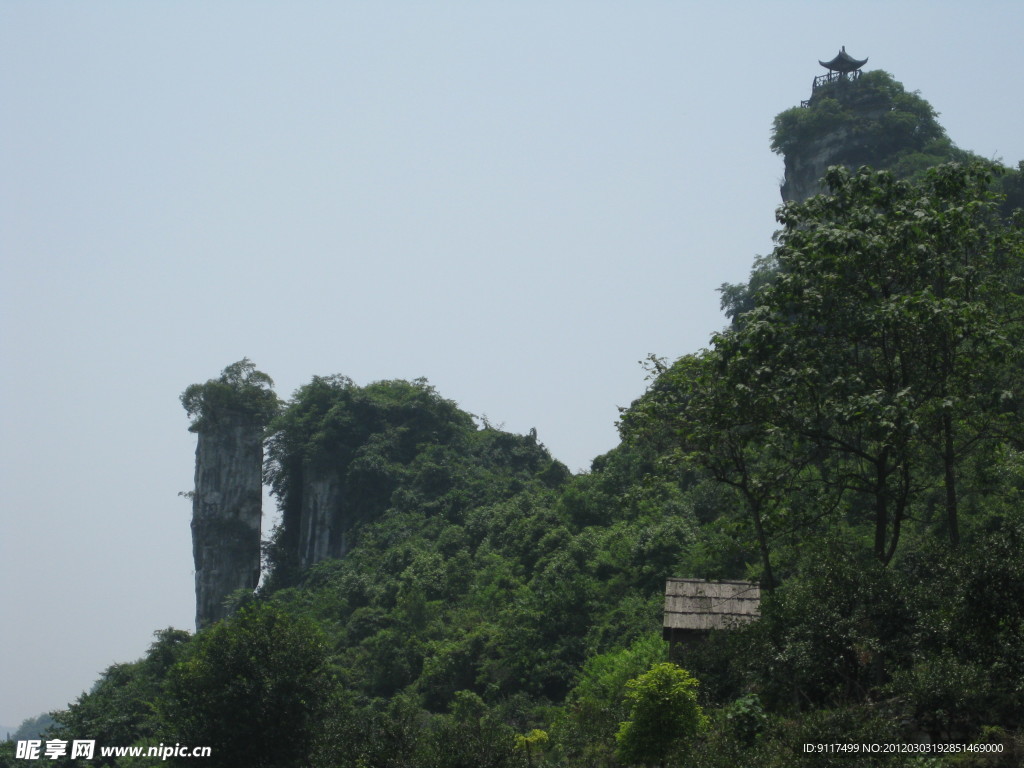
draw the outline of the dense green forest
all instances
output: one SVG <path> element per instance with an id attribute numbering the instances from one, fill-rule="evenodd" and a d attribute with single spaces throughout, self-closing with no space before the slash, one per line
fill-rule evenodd
<path id="1" fill-rule="evenodd" d="M 956 150 L 937 124 L 924 134 L 908 130 L 897 171 L 831 167 L 824 194 L 779 208 L 775 250 L 755 263 L 748 283 L 722 287 L 726 326 L 705 349 L 672 361 L 650 358 L 650 387 L 620 416 L 620 445 L 574 476 L 536 440 L 482 424 L 421 380 L 357 385 L 345 377 L 317 377 L 274 410 L 268 425 L 265 475 L 284 520 L 265 550 L 267 572 L 257 593 L 232 595 L 233 615 L 194 635 L 172 628 L 158 631 L 144 659 L 110 667 L 91 689 L 56 717 L 48 738 L 93 740 L 102 745 L 210 744 L 210 759 L 171 758 L 164 764 L 286 768 L 722 766 L 984 766 L 1021 764 L 1024 752 L 1024 215 L 1010 204 L 1021 174 Z M 663 588 L 667 576 L 760 581 L 763 592 L 760 620 L 672 648 L 660 637 Z M 290 555 L 296 489 L 303 466 L 331 466 L 354 504 L 351 551 L 303 570 Z M 775 146 L 782 150 L 842 123 L 842 109 L 820 98 L 817 105 L 776 119 Z M 247 363 L 249 377 L 215 380 L 220 397 L 268 414 L 270 379 Z M 908 120 L 935 121 L 931 107 L 883 74 L 861 79 L 903 104 Z M 47 764 L 158 765 L 161 759 L 97 756 L 93 761 L 40 759 Z M 865 744 L 933 745 L 927 753 L 864 753 Z M 27 765 L 7 742 L 0 750 L 0 766 Z M 210 419 L 193 387 L 185 392 L 191 414 Z M 806 752 L 805 744 L 847 745 L 842 752 Z"/>

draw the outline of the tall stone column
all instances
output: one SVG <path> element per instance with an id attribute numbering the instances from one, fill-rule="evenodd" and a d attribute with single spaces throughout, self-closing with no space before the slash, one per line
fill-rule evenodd
<path id="1" fill-rule="evenodd" d="M 238 589 L 254 590 L 258 584 L 260 572 L 262 497 L 263 426 L 243 416 L 224 418 L 198 433 L 193 504 L 192 530 L 196 596 L 196 629 L 200 629 L 224 617 L 224 600 Z"/>
<path id="2" fill-rule="evenodd" d="M 182 404 L 192 421 L 189 429 L 198 435 L 193 503 L 192 530 L 196 596 L 196 630 L 200 629 L 226 616 L 224 602 L 228 596 L 240 589 L 252 591 L 257 587 L 260 575 L 263 449 L 264 431 L 280 407 L 270 377 L 260 371 L 246 358 L 225 368 L 219 378 L 189 386 L 181 396 Z"/>

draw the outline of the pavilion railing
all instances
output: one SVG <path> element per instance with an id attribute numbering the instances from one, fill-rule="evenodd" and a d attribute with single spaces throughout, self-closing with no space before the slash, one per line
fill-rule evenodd
<path id="1" fill-rule="evenodd" d="M 855 70 L 849 73 L 836 71 L 831 71 L 826 74 L 815 77 L 812 86 L 812 99 L 814 91 L 822 87 L 842 81 L 856 81 L 861 75 L 861 70 Z M 805 100 L 801 102 L 801 107 L 808 107 L 810 104 L 810 100 Z"/>

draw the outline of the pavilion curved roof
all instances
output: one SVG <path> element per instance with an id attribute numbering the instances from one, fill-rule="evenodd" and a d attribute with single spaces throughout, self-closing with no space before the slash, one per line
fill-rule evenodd
<path id="1" fill-rule="evenodd" d="M 846 53 L 844 45 L 840 52 L 830 61 L 826 62 L 819 60 L 820 65 L 832 71 L 848 73 L 856 70 L 863 66 L 868 60 L 866 57 L 863 61 L 854 59 Z"/>

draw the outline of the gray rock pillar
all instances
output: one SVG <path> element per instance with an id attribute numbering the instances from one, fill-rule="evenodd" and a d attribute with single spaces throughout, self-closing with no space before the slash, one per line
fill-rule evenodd
<path id="1" fill-rule="evenodd" d="M 189 429 L 198 435 L 191 527 L 195 568 L 196 607 L 196 630 L 200 629 L 226 616 L 224 602 L 232 593 L 242 589 L 252 592 L 257 586 L 260 577 L 263 449 L 264 432 L 279 406 L 270 377 L 260 371 L 246 358 L 224 369 L 220 378 L 189 386 L 181 396 L 182 404 L 192 421 Z"/>
<path id="2" fill-rule="evenodd" d="M 348 551 L 348 534 L 343 517 L 343 508 L 340 482 L 332 473 L 306 481 L 303 485 L 301 526 L 299 540 L 299 565 L 303 570 L 328 558 L 342 558 Z"/>
<path id="3" fill-rule="evenodd" d="M 262 495 L 263 428 L 249 419 L 237 418 L 225 420 L 198 434 L 192 524 L 196 598 L 196 630 L 225 617 L 224 600 L 238 589 L 254 590 L 258 584 L 260 571 Z"/>

